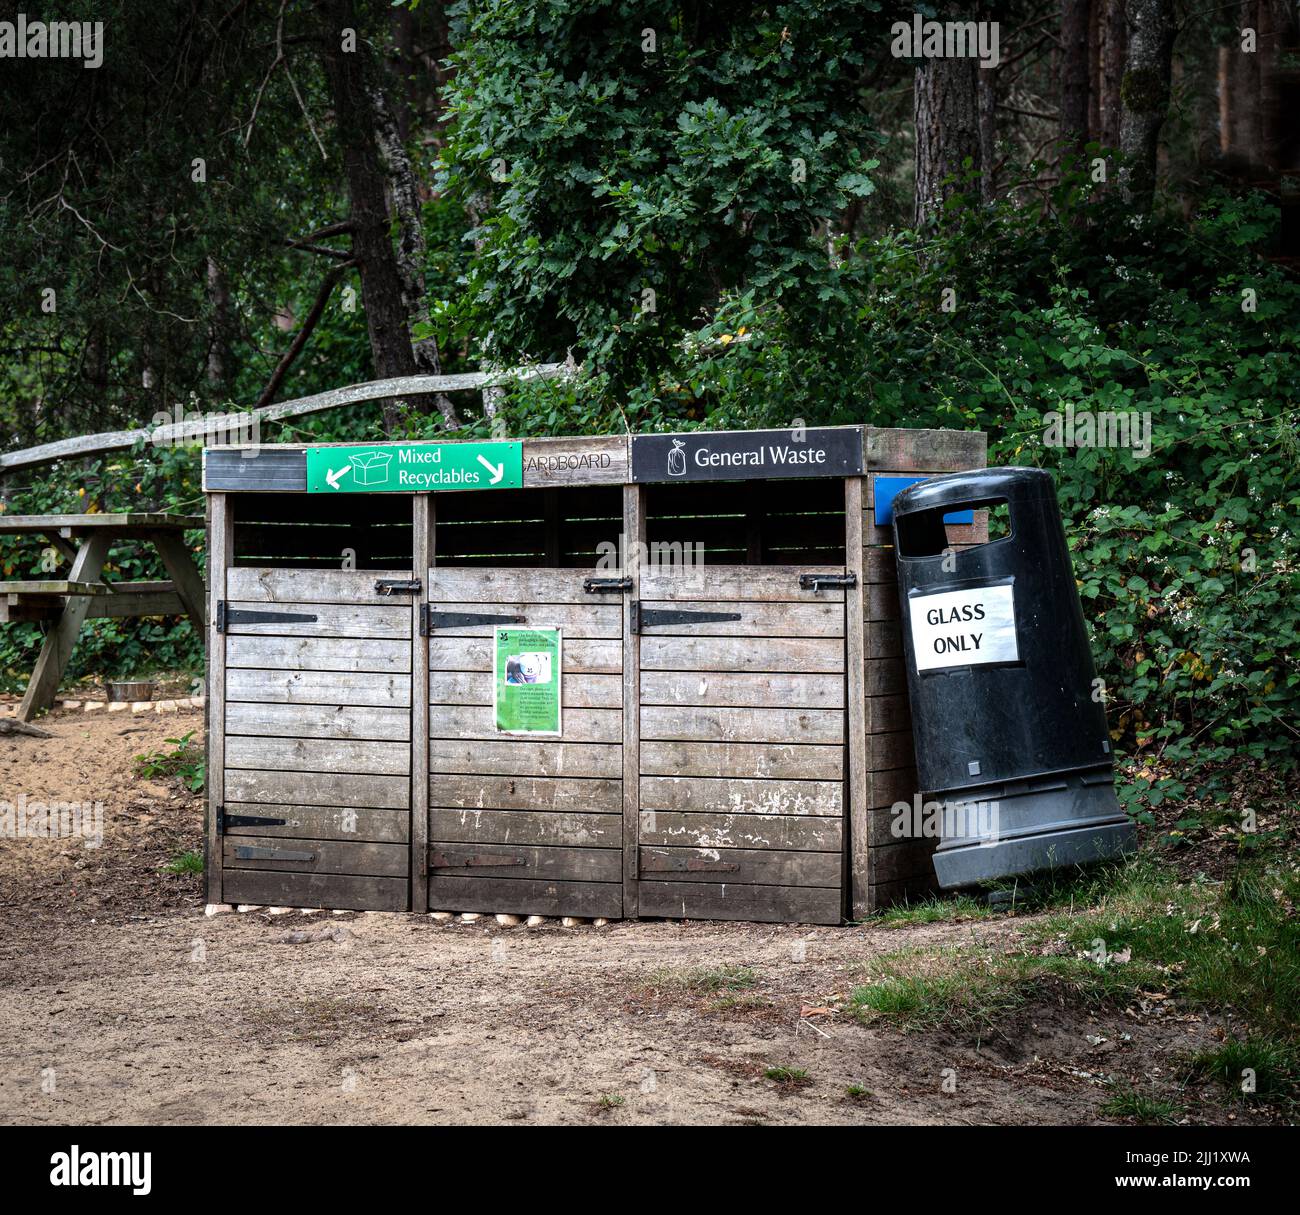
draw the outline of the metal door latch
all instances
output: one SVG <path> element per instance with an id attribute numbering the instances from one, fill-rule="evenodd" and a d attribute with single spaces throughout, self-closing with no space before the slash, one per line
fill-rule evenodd
<path id="1" fill-rule="evenodd" d="M 385 579 L 377 580 L 374 585 L 376 593 L 383 596 L 390 596 L 394 594 L 406 594 L 419 595 L 422 585 L 420 578 L 413 579 Z"/>
<path id="2" fill-rule="evenodd" d="M 811 590 L 815 593 L 826 587 L 850 588 L 857 585 L 856 573 L 844 574 L 800 574 L 799 579 L 799 589 Z"/>
<path id="3" fill-rule="evenodd" d="M 586 578 L 583 583 L 583 590 L 587 593 L 605 593 L 624 592 L 632 589 L 633 582 L 629 576 L 620 578 Z"/>

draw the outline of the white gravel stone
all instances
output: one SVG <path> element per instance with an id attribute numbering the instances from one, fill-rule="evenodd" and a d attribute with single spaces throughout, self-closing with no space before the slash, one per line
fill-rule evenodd
<path id="1" fill-rule="evenodd" d="M 546 923 L 546 917 L 539 915 L 530 915 L 526 921 L 526 926 L 531 927 L 536 927 Z"/>
<path id="2" fill-rule="evenodd" d="M 140 714 L 154 711 L 154 702 L 150 701 L 131 702 L 130 706 L 132 714 Z M 113 709 L 112 704 L 109 709 Z"/>
<path id="3" fill-rule="evenodd" d="M 522 922 L 520 917 L 514 914 L 499 913 L 494 916 L 497 925 L 510 927 L 517 926 Z"/>
<path id="4" fill-rule="evenodd" d="M 108 712 L 121 712 L 130 710 L 131 706 L 130 702 L 108 702 L 106 707 Z"/>
<path id="5" fill-rule="evenodd" d="M 233 913 L 234 909 L 230 904 L 206 904 L 204 914 L 207 917 Z"/>
<path id="6" fill-rule="evenodd" d="M 262 909 L 262 905 L 254 905 L 242 904 L 237 906 L 236 910 L 242 914 L 258 911 Z"/>
<path id="7" fill-rule="evenodd" d="M 561 919 L 562 926 L 568 928 L 583 926 L 587 923 L 586 919 L 566 916 Z"/>
<path id="8" fill-rule="evenodd" d="M 448 922 L 454 919 L 454 913 L 446 911 L 434 911 L 429 913 L 430 917 L 437 922 L 443 923 Z"/>
<path id="9" fill-rule="evenodd" d="M 481 917 L 481 913 L 462 913 L 460 917 L 461 921 L 465 923 L 470 923 L 478 921 Z"/>

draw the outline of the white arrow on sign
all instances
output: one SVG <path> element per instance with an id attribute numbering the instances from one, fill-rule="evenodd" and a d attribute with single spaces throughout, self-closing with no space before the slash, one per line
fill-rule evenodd
<path id="1" fill-rule="evenodd" d="M 340 477 L 352 471 L 350 466 L 345 466 L 338 470 L 327 470 L 326 475 L 326 480 L 333 489 L 338 490 Z"/>
<path id="2" fill-rule="evenodd" d="M 492 464 L 484 455 L 480 454 L 476 458 L 487 470 L 490 475 L 490 484 L 496 485 L 504 476 L 504 462 L 497 465 Z"/>

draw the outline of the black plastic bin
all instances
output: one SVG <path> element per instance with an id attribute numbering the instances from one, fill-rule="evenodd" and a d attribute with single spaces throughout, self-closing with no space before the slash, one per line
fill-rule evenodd
<path id="1" fill-rule="evenodd" d="M 1113 857 L 1132 848 L 1135 828 L 1116 800 L 1109 738 L 1052 478 L 1041 469 L 995 468 L 934 477 L 901 491 L 893 507 L 902 625 L 919 786 L 931 801 L 943 805 L 941 839 L 933 860 L 940 885 L 949 888 Z M 955 551 L 948 542 L 944 514 L 1006 503 L 1011 534 L 965 550 Z"/>

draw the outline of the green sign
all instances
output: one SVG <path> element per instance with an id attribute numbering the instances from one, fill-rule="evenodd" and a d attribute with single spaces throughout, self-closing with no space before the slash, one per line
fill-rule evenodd
<path id="1" fill-rule="evenodd" d="M 522 486 L 522 444 L 517 441 L 505 441 L 320 447 L 307 449 L 307 490 L 311 493 L 392 492 L 419 492 L 516 488 Z"/>
<path id="2" fill-rule="evenodd" d="M 495 729 L 501 733 L 561 735 L 561 692 L 562 630 L 558 628 L 520 628 L 503 627 L 495 629 L 494 709 Z"/>

